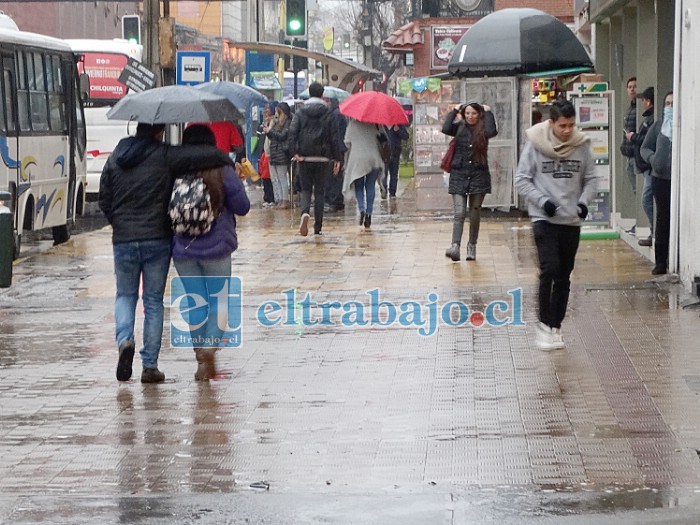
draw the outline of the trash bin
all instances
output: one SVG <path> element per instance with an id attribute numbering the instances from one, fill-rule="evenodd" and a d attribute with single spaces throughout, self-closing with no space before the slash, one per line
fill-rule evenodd
<path id="1" fill-rule="evenodd" d="M 7 205 L 11 198 L 11 193 L 3 191 L 0 194 L 0 287 L 6 288 L 11 286 L 12 276 L 12 266 L 15 247 L 13 229 L 13 217 L 10 209 Z"/>

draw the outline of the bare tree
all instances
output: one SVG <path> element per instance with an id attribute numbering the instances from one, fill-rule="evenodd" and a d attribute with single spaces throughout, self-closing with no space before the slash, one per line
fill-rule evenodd
<path id="1" fill-rule="evenodd" d="M 365 64 L 383 73 L 384 83 L 380 77 L 375 84 L 375 89 L 386 91 L 389 77 L 401 66 L 400 56 L 387 53 L 382 50 L 381 43 L 397 28 L 407 22 L 410 6 L 410 0 L 345 0 L 341 1 L 324 3 L 324 8 L 311 20 L 316 34 L 320 34 L 321 26 L 333 25 L 336 29 L 336 33 L 352 34 L 352 40 L 365 51 Z"/>

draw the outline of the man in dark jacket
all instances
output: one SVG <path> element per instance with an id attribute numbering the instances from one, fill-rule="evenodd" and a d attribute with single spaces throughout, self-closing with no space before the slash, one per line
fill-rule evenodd
<path id="1" fill-rule="evenodd" d="M 321 235 L 324 208 L 325 184 L 331 170 L 331 162 L 333 162 L 332 173 L 338 174 L 342 157 L 338 147 L 338 130 L 337 121 L 333 116 L 329 107 L 322 98 L 324 89 L 321 84 L 314 82 L 309 87 L 309 98 L 295 114 L 290 130 L 289 143 L 293 159 L 299 163 L 299 171 L 301 182 L 301 221 L 299 231 L 302 236 L 308 235 L 308 227 L 311 198 L 311 192 L 314 192 L 314 234 Z"/>
<path id="2" fill-rule="evenodd" d="M 651 246 L 653 233 L 653 212 L 654 206 L 651 185 L 652 180 L 651 167 L 641 156 L 641 146 L 649 129 L 654 122 L 654 87 L 647 87 L 639 97 L 642 99 L 643 110 L 643 120 L 637 132 L 628 131 L 626 135 L 627 139 L 634 145 L 635 164 L 638 172 L 644 176 L 644 182 L 642 194 L 642 207 L 649 221 L 651 233 L 648 238 L 639 239 L 638 244 L 641 246 Z"/>
<path id="3" fill-rule="evenodd" d="M 387 197 L 387 189 L 390 197 L 395 197 L 397 188 L 398 181 L 400 160 L 402 149 L 402 141 L 408 140 L 409 135 L 405 125 L 395 125 L 387 128 L 387 135 L 391 148 L 391 157 L 388 163 L 386 163 L 385 169 L 383 190 L 381 193 L 382 200 Z"/>
<path id="4" fill-rule="evenodd" d="M 142 297 L 145 313 L 143 335 L 144 345 L 140 352 L 143 366 L 141 383 L 155 383 L 164 381 L 164 375 L 157 367 L 163 329 L 163 299 L 171 257 L 172 228 L 167 212 L 175 174 L 230 163 L 229 157 L 214 146 L 192 146 L 186 147 L 170 146 L 162 143 L 164 126 L 138 123 L 136 136 L 122 139 L 107 160 L 100 179 L 99 205 L 113 229 L 112 237 L 116 280 L 115 323 L 119 355 L 116 375 L 119 381 L 128 381 L 132 374 L 132 363 L 135 350 L 134 330 L 136 306 L 139 294 L 139 283 L 143 281 Z"/>
<path id="5" fill-rule="evenodd" d="M 634 145 L 631 141 L 627 139 L 627 132 L 636 130 L 636 110 L 637 86 L 636 77 L 631 77 L 626 83 L 627 94 L 630 100 L 630 104 L 624 118 L 623 127 L 623 138 L 620 150 L 623 156 L 627 174 L 632 190 L 636 195 L 636 175 L 634 151 Z"/>

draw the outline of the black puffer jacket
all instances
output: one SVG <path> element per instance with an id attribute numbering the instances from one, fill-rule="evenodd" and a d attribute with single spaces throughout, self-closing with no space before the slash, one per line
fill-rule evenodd
<path id="1" fill-rule="evenodd" d="M 636 124 L 636 103 L 631 103 L 627 111 L 624 121 L 623 133 L 623 138 L 620 150 L 623 156 L 630 158 L 634 157 L 634 143 L 626 138 L 626 132 L 631 131 L 633 132 L 637 129 Z"/>
<path id="2" fill-rule="evenodd" d="M 442 129 L 442 133 L 456 138 L 456 146 L 451 166 L 448 193 L 452 194 L 491 193 L 491 184 L 489 167 L 473 159 L 472 134 L 472 127 L 468 125 L 462 120 L 455 122 L 457 110 L 453 109 L 447 116 Z M 485 111 L 484 116 L 484 131 L 488 140 L 498 134 L 492 111 Z"/>
<path id="3" fill-rule="evenodd" d="M 289 165 L 291 160 L 291 155 L 289 151 L 289 132 L 291 124 L 291 119 L 288 118 L 281 127 L 276 125 L 269 129 L 267 136 L 270 141 L 270 154 L 269 163 L 272 165 Z"/>
<path id="4" fill-rule="evenodd" d="M 644 160 L 641 154 L 641 147 L 649 130 L 654 122 L 654 108 L 652 107 L 643 112 L 643 120 L 637 132 L 632 136 L 631 141 L 634 146 L 634 152 L 635 162 L 637 169 L 641 174 L 651 170 L 651 165 Z"/>
<path id="5" fill-rule="evenodd" d="M 214 146 L 172 146 L 157 142 L 148 137 L 127 137 L 120 141 L 107 161 L 100 178 L 99 205 L 113 229 L 112 243 L 162 239 L 170 239 L 172 235 L 171 221 L 168 215 L 168 206 L 175 176 L 180 173 L 191 172 L 232 163 L 227 155 Z"/>

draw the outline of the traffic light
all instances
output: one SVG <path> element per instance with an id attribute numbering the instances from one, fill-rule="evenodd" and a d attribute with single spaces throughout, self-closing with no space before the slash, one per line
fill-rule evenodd
<path id="1" fill-rule="evenodd" d="M 141 20 L 139 15 L 124 15 L 122 18 L 122 38 L 136 44 L 141 44 Z"/>
<path id="2" fill-rule="evenodd" d="M 306 0 L 286 0 L 286 23 L 285 32 L 288 37 L 302 37 L 306 35 L 306 25 L 307 17 Z"/>

